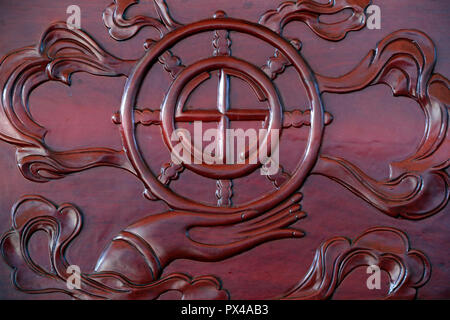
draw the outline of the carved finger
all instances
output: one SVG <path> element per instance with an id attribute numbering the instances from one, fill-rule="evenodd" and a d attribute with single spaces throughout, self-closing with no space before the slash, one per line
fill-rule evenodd
<path id="1" fill-rule="evenodd" d="M 248 228 L 238 233 L 244 235 L 249 235 L 253 233 L 258 233 L 265 232 L 271 230 L 280 229 L 288 226 L 292 224 L 305 217 L 306 217 L 306 213 L 300 211 L 292 212 L 288 211 L 287 215 L 277 219 L 272 219 L 257 227 Z"/>

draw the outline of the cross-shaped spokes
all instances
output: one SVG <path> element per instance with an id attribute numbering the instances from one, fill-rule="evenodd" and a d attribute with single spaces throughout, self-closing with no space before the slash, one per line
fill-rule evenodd
<path id="1" fill-rule="evenodd" d="M 196 121 L 209 122 L 218 122 L 216 138 L 217 148 L 216 146 L 217 155 L 210 155 L 221 164 L 230 164 L 234 161 L 230 147 L 234 144 L 230 144 L 230 136 L 227 130 L 230 129 L 230 121 L 260 121 L 265 123 L 269 114 L 269 109 L 230 109 L 230 75 L 228 72 L 232 70 L 220 69 L 219 76 L 217 94 L 217 107 L 215 110 L 211 109 L 207 110 L 196 110 L 191 107 L 190 110 L 183 110 L 185 101 L 180 101 L 177 107 L 176 122 L 187 122 L 191 123 Z M 257 141 L 250 141 L 250 147 L 240 155 L 242 161 L 249 156 L 250 150 L 257 149 Z M 251 82 L 252 87 L 257 95 L 259 101 L 263 101 L 267 99 L 256 85 Z M 200 154 L 201 150 L 196 150 L 196 146 L 194 146 L 194 157 Z M 242 75 L 233 71 L 233 75 L 243 79 Z M 192 92 L 185 92 L 188 95 Z"/>
<path id="2" fill-rule="evenodd" d="M 272 130 L 281 129 L 282 123 L 282 110 L 278 95 L 272 83 L 260 69 L 251 64 L 239 59 L 231 57 L 212 57 L 198 62 L 188 67 L 180 73 L 174 82 L 167 95 L 162 108 L 162 125 L 165 141 L 172 153 L 174 149 L 172 133 L 176 130 L 175 122 L 218 122 L 217 140 L 219 155 L 214 158 L 221 159 L 218 164 L 206 164 L 203 160 L 197 158 L 203 156 L 203 152 L 191 143 L 190 139 L 183 137 L 178 142 L 183 143 L 183 151 L 190 152 L 194 160 L 194 164 L 183 162 L 185 158 L 180 160 L 189 169 L 207 177 L 219 179 L 233 179 L 244 175 L 254 170 L 260 166 L 258 159 L 258 148 L 264 148 L 270 155 L 271 135 Z M 230 127 L 230 121 L 264 121 L 264 128 L 268 131 L 259 141 L 255 141 L 240 155 L 240 159 L 248 163 L 240 164 L 227 164 L 227 155 L 229 143 L 227 131 Z M 204 81 L 210 78 L 209 72 L 219 71 L 219 78 L 217 94 L 217 108 L 208 110 L 184 110 L 186 102 L 191 93 Z M 268 109 L 230 109 L 230 76 L 238 77 L 250 85 L 259 100 L 268 102 Z"/>

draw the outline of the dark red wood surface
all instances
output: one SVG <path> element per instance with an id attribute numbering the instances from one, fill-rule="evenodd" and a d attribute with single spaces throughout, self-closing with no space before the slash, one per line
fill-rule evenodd
<path id="1" fill-rule="evenodd" d="M 257 172 L 233 180 L 231 206 L 227 206 L 227 185 L 221 184 L 222 207 L 217 208 L 217 179 L 209 179 L 185 169 L 169 184 L 173 192 L 193 201 L 182 208 L 163 201 L 151 201 L 143 195 L 146 179 L 122 163 L 123 153 L 107 159 L 115 164 L 84 170 L 68 170 L 71 164 L 83 163 L 77 155 L 57 158 L 70 164 L 60 170 L 64 177 L 41 183 L 27 179 L 19 170 L 16 151 L 21 145 L 0 141 L 0 233 L 6 233 L 12 227 L 11 208 L 25 195 L 38 195 L 43 198 L 25 200 L 24 212 L 55 210 L 53 206 L 42 202 L 44 198 L 57 206 L 70 202 L 83 216 L 81 231 L 69 246 L 66 256 L 69 263 L 79 265 L 83 273 L 92 274 L 102 252 L 122 230 L 137 234 L 148 242 L 162 265 L 159 276 L 153 268 L 153 277 L 163 279 L 173 274 L 185 274 L 193 278 L 211 275 L 221 280 L 210 280 L 209 285 L 217 287 L 205 297 L 240 299 L 268 299 L 280 297 L 309 297 L 306 289 L 296 287 L 311 267 L 317 250 L 330 239 L 363 237 L 361 247 L 375 256 L 393 252 L 406 259 L 406 269 L 411 276 L 397 297 L 427 299 L 450 298 L 449 209 L 445 200 L 448 195 L 448 167 L 450 143 L 446 129 L 450 96 L 445 78 L 450 76 L 450 45 L 448 41 L 450 2 L 443 0 L 373 0 L 381 9 L 381 29 L 351 31 L 341 41 L 331 41 L 317 35 L 304 23 L 294 20 L 284 27 L 283 38 L 301 40 L 301 56 L 305 59 L 304 72 L 315 76 L 302 84 L 292 66 L 273 79 L 285 111 L 310 110 L 308 91 L 320 90 L 325 122 L 322 139 L 315 139 L 318 155 L 312 158 L 312 170 L 302 167 L 306 175 L 297 189 L 304 196 L 298 201 L 297 220 L 280 227 L 271 226 L 275 235 L 249 244 L 259 231 L 242 236 L 247 222 L 226 227 L 214 227 L 224 221 L 213 222 L 206 228 L 193 228 L 189 234 L 199 242 L 219 244 L 218 254 L 186 243 L 184 231 L 208 209 L 201 208 L 193 214 L 196 202 L 212 208 L 208 216 L 229 215 L 229 220 L 242 214 L 241 205 L 277 191 L 271 180 Z M 56 152 L 100 147 L 121 151 L 124 147 L 121 132 L 127 126 L 110 120 L 120 109 L 126 83 L 127 77 L 95 76 L 81 71 L 73 74 L 70 86 L 58 81 L 46 82 L 31 93 L 29 104 L 30 112 L 35 121 L 47 129 L 44 143 Z M 144 43 L 148 38 L 159 39 L 158 31 L 146 27 L 128 41 L 115 41 L 102 21 L 102 14 L 112 1 L 31 0 L 15 1 L 0 0 L 0 56 L 40 42 L 43 33 L 56 21 L 66 21 L 66 7 L 74 3 L 81 7 L 81 29 L 107 52 L 121 59 L 117 68 L 104 57 L 99 58 L 106 70 L 94 71 L 100 74 L 125 73 L 145 54 Z M 279 0 L 166 0 L 172 19 L 185 25 L 212 18 L 218 10 L 223 10 L 227 17 L 247 20 L 256 23 L 263 14 L 281 5 Z M 311 297 L 342 299 L 381 298 L 389 293 L 388 273 L 383 273 L 381 290 L 368 290 L 366 268 L 362 266 L 352 271 L 339 285 L 331 286 L 329 295 L 312 291 Z M 147 164 L 157 177 L 170 158 L 159 124 L 137 126 L 135 138 Z M 136 104 L 141 109 L 159 110 L 174 77 L 157 62 L 139 86 Z M 306 149 L 308 136 L 317 125 L 284 128 L 280 150 L 280 162 L 291 175 Z M 122 253 L 120 245 L 99 262 L 98 271 L 114 271 L 148 284 L 155 280 L 138 266 L 143 259 L 137 253 Z M 256 38 L 231 30 L 231 55 L 263 67 L 274 53 L 274 47 Z M 210 32 L 194 35 L 175 45 L 171 51 L 187 66 L 213 55 L 214 27 Z M 0 264 L 0 299 L 70 299 L 63 293 L 29 294 L 16 289 L 11 280 L 11 269 L 3 258 Z M 427 102 L 414 91 L 407 91 L 398 72 L 376 78 L 386 68 L 385 56 L 400 57 L 393 65 L 405 71 L 407 81 L 429 85 L 431 115 L 425 116 Z M 216 76 L 198 87 L 189 100 L 189 105 L 200 109 L 217 108 Z M 231 81 L 230 102 L 232 107 L 261 108 L 249 86 L 234 77 Z M 38 264 L 50 267 L 47 235 L 39 231 L 30 240 L 30 255 Z M 290 219 L 279 206 L 295 194 L 289 191 L 282 201 L 273 198 L 266 206 L 257 201 L 244 211 L 262 206 L 255 218 L 267 216 L 271 209 L 285 219 Z M 436 52 L 434 71 L 445 80 L 420 72 L 408 57 L 432 56 Z M 434 131 L 442 128 L 444 136 L 433 140 L 433 130 L 424 144 L 431 152 L 410 162 L 401 162 L 415 154 L 424 137 L 427 121 Z M 141 1 L 126 12 L 128 17 L 140 15 L 158 17 L 152 1 Z M 398 170 L 421 178 L 422 184 L 410 180 L 399 186 L 387 183 L 398 176 L 388 166 L 394 162 L 400 162 Z M 139 292 L 117 298 L 159 297 L 180 298 L 180 293 L 163 290 L 146 295 Z M 21 284 L 40 289 L 49 282 L 25 274 L 19 276 Z M 392 199 L 415 186 L 424 192 L 400 204 Z M 353 70 L 376 47 L 372 66 L 363 65 L 348 78 L 333 79 Z M 386 49 L 381 41 L 393 34 L 398 43 Z M 324 260 L 326 273 L 337 263 L 332 254 Z M 345 159 L 355 167 L 341 166 L 327 156 Z M 402 241 L 409 241 L 410 248 L 420 251 L 410 264 L 411 253 Z M 428 36 L 412 36 L 417 42 L 404 40 L 416 29 Z M 201 290 L 194 288 L 181 293 L 196 298 Z M 7 122 L 1 113 L 0 133 L 4 134 Z M 2 90 L 8 74 L 0 68 Z M 11 259 L 12 244 L 8 243 L 3 249 Z M 286 228 L 298 229 L 296 236 L 286 235 Z M 245 122 L 232 125 L 247 128 L 255 123 Z M 404 95 L 394 98 L 392 88 Z M 244 244 L 226 246 L 237 239 Z M 420 283 L 416 296 L 413 282 Z M 345 1 L 357 5 L 367 1 Z M 295 46 L 279 41 L 293 50 Z M 375 192 L 388 194 L 377 198 Z"/>

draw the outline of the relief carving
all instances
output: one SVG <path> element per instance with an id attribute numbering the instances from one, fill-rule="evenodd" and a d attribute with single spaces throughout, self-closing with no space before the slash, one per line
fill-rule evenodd
<path id="1" fill-rule="evenodd" d="M 145 196 L 152 201 L 163 201 L 170 207 L 169 211 L 150 215 L 123 229 L 109 244 L 97 262 L 94 273 L 82 275 L 82 290 L 68 290 L 65 284 L 69 263 L 64 255 L 72 240 L 79 234 L 82 224 L 80 211 L 70 203 L 57 206 L 41 196 L 25 196 L 12 208 L 12 228 L 4 234 L 1 242 L 2 254 L 13 270 L 13 283 L 19 290 L 29 293 L 63 292 L 77 299 L 155 299 L 169 291 L 179 291 L 184 299 L 227 299 L 233 297 L 215 276 L 193 277 L 179 273 L 162 276 L 165 266 L 178 259 L 208 262 L 225 260 L 267 242 L 279 239 L 302 239 L 306 234 L 291 225 L 307 216 L 301 207 L 301 187 L 311 174 L 328 177 L 391 218 L 424 219 L 442 210 L 449 201 L 449 160 L 437 155 L 440 148 L 447 148 L 449 80 L 434 71 L 436 56 L 434 44 L 428 36 L 417 30 L 400 30 L 386 37 L 349 73 L 335 78 L 313 72 L 300 53 L 301 40 L 283 38 L 283 28 L 292 20 L 302 21 L 317 35 L 327 40 L 340 41 L 348 32 L 363 29 L 366 19 L 364 11 L 370 0 L 330 0 L 326 3 L 304 0 L 286 2 L 262 15 L 258 23 L 233 18 L 220 11 L 210 18 L 184 25 L 173 19 L 164 0 L 153 0 L 159 17 L 140 16 L 125 18 L 126 9 L 139 2 L 135 0 L 116 0 L 104 10 L 103 21 L 114 40 L 129 40 L 143 27 L 155 28 L 161 39 L 145 41 L 142 59 L 124 60 L 107 53 L 82 30 L 69 30 L 64 23 L 53 24 L 46 30 L 38 46 L 16 50 L 3 58 L 0 65 L 0 86 L 2 93 L 0 116 L 0 139 L 17 147 L 17 164 L 24 177 L 34 182 L 46 182 L 95 167 L 110 166 L 126 170 L 142 182 Z M 135 134 L 136 126 L 159 126 L 168 151 L 172 148 L 170 138 L 178 123 L 199 120 L 216 123 L 218 128 L 225 130 L 230 121 L 255 121 L 268 130 L 295 130 L 301 127 L 308 128 L 307 144 L 293 171 L 288 173 L 282 166 L 277 174 L 266 176 L 273 185 L 272 191 L 243 204 L 233 202 L 233 180 L 250 174 L 263 165 L 219 165 L 175 163 L 167 159 L 160 172 L 154 173 L 149 168 L 150 160 L 142 155 Z M 320 153 L 325 126 L 332 126 L 333 117 L 321 100 L 321 93 L 348 93 L 378 84 L 388 84 L 395 96 L 405 96 L 415 101 L 424 113 L 426 123 L 423 138 L 412 156 L 390 164 L 390 179 L 378 181 L 347 160 Z M 119 113 L 111 118 L 121 132 L 123 149 L 115 150 L 100 147 L 55 152 L 44 143 L 46 129 L 36 123 L 29 112 L 28 99 L 32 90 L 48 81 L 60 81 L 70 86 L 70 75 L 76 72 L 86 72 L 95 76 L 127 77 Z M 417 290 L 430 278 L 431 265 L 424 253 L 410 248 L 407 236 L 401 230 L 374 226 L 353 241 L 336 236 L 320 246 L 309 272 L 295 287 L 275 297 L 281 299 L 330 299 L 346 276 L 359 266 L 376 265 L 389 274 L 390 290 L 385 298 L 415 298 Z M 216 181 L 215 204 L 201 203 L 170 190 L 170 183 L 186 170 Z M 157 63 L 161 63 L 173 82 L 160 106 L 136 106 L 139 90 L 149 71 Z M 245 34 L 271 45 L 275 53 L 262 68 L 232 55 L 232 33 Z M 310 104 L 287 112 L 273 80 L 288 68 L 295 69 Z M 212 33 L 211 55 L 187 66 L 169 50 L 180 41 L 204 32 Z M 214 110 L 186 110 L 185 105 L 190 93 L 215 73 L 219 75 L 217 105 Z M 265 109 L 236 109 L 228 106 L 230 77 L 240 78 L 251 87 L 258 101 L 267 105 Z M 38 230 L 49 234 L 51 270 L 47 270 L 32 260 L 28 248 L 31 237 Z M 206 228 L 217 237 L 214 243 L 206 243 L 193 238 L 189 231 L 194 228 Z M 353 11 L 349 18 L 330 24 L 321 22 L 319 16 L 337 14 L 346 9 Z M 125 264 L 132 256 L 133 266 Z M 268 137 L 261 142 L 270 145 Z"/>

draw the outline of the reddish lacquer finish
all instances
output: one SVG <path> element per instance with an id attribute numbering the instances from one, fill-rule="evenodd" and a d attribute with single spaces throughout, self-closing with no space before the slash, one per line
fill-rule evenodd
<path id="1" fill-rule="evenodd" d="M 63 22 L 47 23 L 38 45 L 7 51 L 0 65 L 1 107 L 0 111 L 1 169 L 8 186 L 2 200 L 4 214 L 0 221 L 3 234 L 0 246 L 5 263 L 0 270 L 1 297 L 43 298 L 110 299 L 286 299 L 381 298 L 387 299 L 448 298 L 449 260 L 445 243 L 448 238 L 449 158 L 448 122 L 449 80 L 434 70 L 440 56 L 431 37 L 421 30 L 396 28 L 382 34 L 364 28 L 369 0 L 298 1 L 275 4 L 271 1 L 204 3 L 209 13 L 201 16 L 175 0 L 152 0 L 154 13 L 132 11 L 144 8 L 144 1 L 116 0 L 104 9 L 99 3 L 80 6 L 89 15 L 81 30 L 72 30 Z M 174 147 L 172 132 L 197 120 L 222 132 L 231 127 L 265 129 L 269 132 L 259 140 L 271 153 L 271 131 L 280 130 L 280 168 L 276 174 L 260 175 L 261 164 L 202 164 L 171 161 L 170 152 Z M 69 107 L 74 105 L 69 98 L 62 101 L 60 114 L 72 119 L 63 125 L 48 109 L 51 99 L 62 86 L 48 87 L 58 82 L 77 88 L 79 79 L 89 79 L 101 87 L 84 86 L 83 99 L 91 100 L 91 110 L 106 105 L 110 113 L 93 119 L 106 146 L 86 143 L 88 125 L 69 128 L 77 117 L 93 118 Z M 384 271 L 383 288 L 373 292 L 366 287 L 366 267 L 375 265 Z M 82 266 L 81 289 L 67 289 L 68 267 L 73 264 Z M 384 84 L 389 88 L 369 99 L 357 95 Z M 384 13 L 401 13 L 400 4 L 382 3 Z M 359 33 L 380 41 L 372 46 L 363 46 Z M 344 97 L 358 96 L 358 107 L 346 105 Z M 55 123 L 65 130 L 58 136 L 46 127 Z M 241 156 L 250 162 L 255 146 L 250 145 Z M 310 47 L 317 42 L 326 48 L 312 56 Z M 73 129 L 75 133 L 75 148 L 64 136 Z M 371 109 L 375 103 L 382 106 L 384 122 L 379 120 L 380 112 Z M 89 13 L 103 11 L 103 25 Z M 368 48 L 357 58 L 351 53 L 359 47 Z M 373 132 L 373 139 L 367 136 L 363 121 Z M 348 48 L 335 55 L 333 49 L 342 45 Z M 396 122 L 395 133 L 384 129 Z M 368 112 L 355 121 L 360 108 Z M 96 34 L 101 27 L 110 38 Z M 445 74 L 449 69 L 442 65 L 437 69 Z M 47 141 L 60 141 L 56 148 Z M 343 68 L 335 61 L 347 61 Z M 18 14 L 11 5 L 11 15 Z M 327 65 L 335 66 L 331 73 Z"/>

